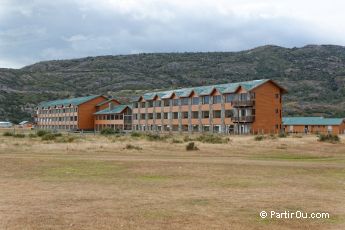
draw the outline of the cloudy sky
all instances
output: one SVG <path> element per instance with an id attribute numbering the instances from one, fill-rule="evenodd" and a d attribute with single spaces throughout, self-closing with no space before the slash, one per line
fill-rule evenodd
<path id="1" fill-rule="evenodd" d="M 267 44 L 273 44 L 288 47 L 299 47 L 309 44 L 330 44 L 345 45 L 345 1 L 341 0 L 324 1 L 318 0 L 53 0 L 0 0 L 0 67 L 18 68 L 41 60 L 66 59 L 89 56 L 142 53 L 147 52 L 224 51 L 237 51 Z"/>

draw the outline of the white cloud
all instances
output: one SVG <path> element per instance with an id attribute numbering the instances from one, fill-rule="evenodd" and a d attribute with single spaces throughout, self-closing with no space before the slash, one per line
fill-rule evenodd
<path id="1" fill-rule="evenodd" d="M 35 0 L 0 0 L 0 61 L 0 67 L 5 67 L 6 63 L 23 63 L 23 61 L 70 58 L 95 55 L 118 54 L 126 54 L 135 52 L 222 51 L 233 51 L 252 48 L 259 45 L 274 44 L 288 47 L 305 45 L 309 43 L 329 43 L 345 45 L 345 31 L 341 23 L 345 20 L 343 12 L 345 8 L 345 2 L 339 0 L 327 1 L 295 0 L 187 0 L 61 0 L 57 1 Z"/>

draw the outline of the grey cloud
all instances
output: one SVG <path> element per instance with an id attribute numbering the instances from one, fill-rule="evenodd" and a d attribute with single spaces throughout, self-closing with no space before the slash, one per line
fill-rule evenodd
<path id="1" fill-rule="evenodd" d="M 307 28 L 312 27 L 308 23 L 284 17 L 268 18 L 254 17 L 245 19 L 235 14 L 224 15 L 220 14 L 206 14 L 202 17 L 185 11 L 177 12 L 166 10 L 167 17 L 161 20 L 157 17 L 147 17 L 127 12 L 105 10 L 104 12 L 91 8 L 84 8 L 77 2 L 63 0 L 54 2 L 40 0 L 32 0 L 18 8 L 14 7 L 22 1 L 14 1 L 8 9 L 5 19 L 0 21 L 0 63 L 15 63 L 14 68 L 42 60 L 73 58 L 88 56 L 115 54 L 127 54 L 139 52 L 164 52 L 235 51 L 252 48 L 259 45 L 272 44 L 290 47 L 304 45 L 308 43 L 316 43 L 326 40 Z"/>

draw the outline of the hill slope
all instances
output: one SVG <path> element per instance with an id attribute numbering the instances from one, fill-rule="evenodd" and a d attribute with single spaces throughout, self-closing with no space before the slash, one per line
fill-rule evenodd
<path id="1" fill-rule="evenodd" d="M 183 53 L 146 54 L 91 57 L 70 60 L 52 61 L 42 62 L 19 69 L 0 69 L 0 120 L 7 120 L 18 121 L 24 119 L 29 119 L 33 107 L 42 100 L 49 100 L 64 97 L 92 94 L 106 94 L 116 96 L 126 100 L 131 96 L 150 90 L 233 82 L 265 78 L 272 78 L 288 89 L 289 93 L 285 97 L 285 115 L 316 115 L 345 117 L 345 47 L 337 46 L 316 46 L 310 45 L 300 48 L 294 48 L 290 49 L 276 46 L 265 46 L 241 52 Z"/>

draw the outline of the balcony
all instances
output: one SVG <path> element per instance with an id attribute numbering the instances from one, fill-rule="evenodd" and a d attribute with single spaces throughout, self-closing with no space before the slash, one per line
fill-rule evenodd
<path id="1" fill-rule="evenodd" d="M 250 107 L 255 105 L 255 104 L 254 100 L 245 100 L 243 101 L 233 101 L 232 103 L 234 108 L 235 107 Z"/>
<path id="2" fill-rule="evenodd" d="M 255 118 L 255 116 L 244 116 L 240 117 L 233 117 L 232 120 L 234 122 L 238 122 L 236 123 L 241 122 L 247 122 L 249 123 L 254 122 Z"/>

